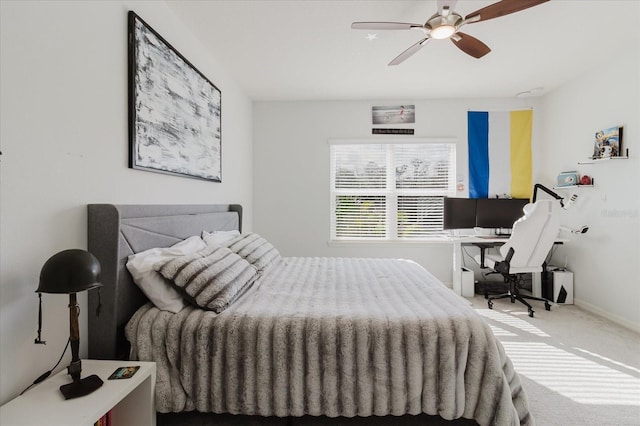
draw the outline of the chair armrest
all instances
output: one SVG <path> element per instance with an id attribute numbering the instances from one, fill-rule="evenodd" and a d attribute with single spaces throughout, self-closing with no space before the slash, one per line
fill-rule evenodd
<path id="1" fill-rule="evenodd" d="M 504 261 L 498 262 L 494 265 L 494 270 L 501 273 L 508 274 L 509 274 L 510 268 L 510 262 L 515 252 L 513 248 L 514 247 L 510 247 L 506 257 Z"/>

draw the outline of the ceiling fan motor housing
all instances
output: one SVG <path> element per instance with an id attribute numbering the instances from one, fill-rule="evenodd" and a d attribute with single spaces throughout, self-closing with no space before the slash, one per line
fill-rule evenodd
<path id="1" fill-rule="evenodd" d="M 442 39 L 447 38 L 454 34 L 458 29 L 459 23 L 463 20 L 462 16 L 454 12 L 447 15 L 434 14 L 424 25 L 425 32 L 435 39 Z"/>

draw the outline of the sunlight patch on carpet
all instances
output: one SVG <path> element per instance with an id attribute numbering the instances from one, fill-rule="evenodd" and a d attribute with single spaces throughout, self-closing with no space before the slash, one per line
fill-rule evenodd
<path id="1" fill-rule="evenodd" d="M 640 406 L 640 374 L 631 374 L 621 371 L 621 366 L 578 348 L 569 348 L 565 350 L 545 343 L 535 342 L 519 342 L 507 341 L 502 343 L 507 353 L 518 373 L 566 397 L 583 404 L 600 404 Z M 626 371 L 633 373 L 634 368 L 626 366 Z"/>
<path id="2" fill-rule="evenodd" d="M 533 334 L 540 337 L 551 337 L 546 333 L 535 326 L 522 319 L 513 316 L 499 311 L 488 309 L 475 309 L 478 313 L 486 318 L 499 322 L 507 326 L 513 327 L 519 330 Z"/>

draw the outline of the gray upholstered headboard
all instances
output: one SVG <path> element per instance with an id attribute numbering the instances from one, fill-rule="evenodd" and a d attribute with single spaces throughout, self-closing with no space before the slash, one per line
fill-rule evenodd
<path id="1" fill-rule="evenodd" d="M 227 230 L 241 230 L 242 216 L 242 207 L 237 205 L 130 205 L 92 204 L 88 206 L 88 250 L 98 258 L 102 268 L 101 281 L 104 286 L 100 292 L 94 290 L 88 293 L 89 304 L 88 315 L 88 358 L 99 359 L 128 359 L 129 347 L 124 335 L 124 326 L 137 309 L 148 301 L 146 297 L 133 282 L 126 266 L 128 255 L 156 247 L 168 247 L 192 235 L 200 235 L 202 231 Z M 100 301 L 102 310 L 98 316 L 96 310 Z"/>

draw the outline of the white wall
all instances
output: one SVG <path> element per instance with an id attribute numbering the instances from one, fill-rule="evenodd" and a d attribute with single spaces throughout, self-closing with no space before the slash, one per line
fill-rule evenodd
<path id="1" fill-rule="evenodd" d="M 571 228 L 589 224 L 589 233 L 573 237 L 566 248 L 568 268 L 574 272 L 576 304 L 640 331 L 640 74 L 640 36 L 614 48 L 609 58 L 594 62 L 600 64 L 547 96 L 542 101 L 540 120 L 545 162 L 541 164 L 541 176 L 546 184 L 552 185 L 559 171 L 574 170 L 595 178 L 595 187 L 566 191 L 567 196 L 574 192 L 579 195 L 577 201 L 564 215 L 563 223 Z M 586 160 L 592 153 L 595 131 L 618 125 L 624 125 L 622 148 L 629 148 L 630 160 L 612 160 L 589 165 L 577 165 L 578 161 Z"/>
<path id="2" fill-rule="evenodd" d="M 254 102 L 254 229 L 271 241 L 287 256 L 338 256 L 399 257 L 411 259 L 423 265 L 442 281 L 450 285 L 452 281 L 452 248 L 450 243 L 396 243 L 382 244 L 352 243 L 328 244 L 330 220 L 329 173 L 329 148 L 327 141 L 332 138 L 385 140 L 402 138 L 457 137 L 457 174 L 462 176 L 466 189 L 468 180 L 467 159 L 467 110 L 502 110 L 519 109 L 534 106 L 535 99 L 522 100 L 513 99 L 414 100 L 307 102 Z M 371 109 L 372 105 L 391 105 L 396 104 L 416 104 L 416 123 L 412 126 L 402 126 L 415 128 L 415 136 L 371 135 Z M 534 109 L 534 141 L 535 145 L 538 116 Z M 538 154 L 534 148 L 534 166 Z"/>
<path id="3" fill-rule="evenodd" d="M 68 338 L 68 297 L 59 295 L 44 295 L 44 336 L 47 346 L 33 344 L 37 327 L 37 298 L 35 294 L 41 265 L 53 254 L 66 248 L 86 248 L 86 204 L 98 202 L 119 203 L 242 203 L 245 207 L 245 229 L 250 230 L 252 225 L 252 103 L 230 76 L 168 8 L 161 2 L 144 1 L 64 2 L 55 1 L 2 2 L 1 7 L 1 147 L 0 184 L 1 208 L 0 333 L 0 404 L 13 398 L 39 375 L 54 366 Z M 223 149 L 222 184 L 128 169 L 127 96 L 127 12 L 131 9 L 137 13 L 222 90 Z M 86 294 L 81 294 L 81 356 L 86 355 Z M 58 369 L 69 365 L 69 352 Z"/>

